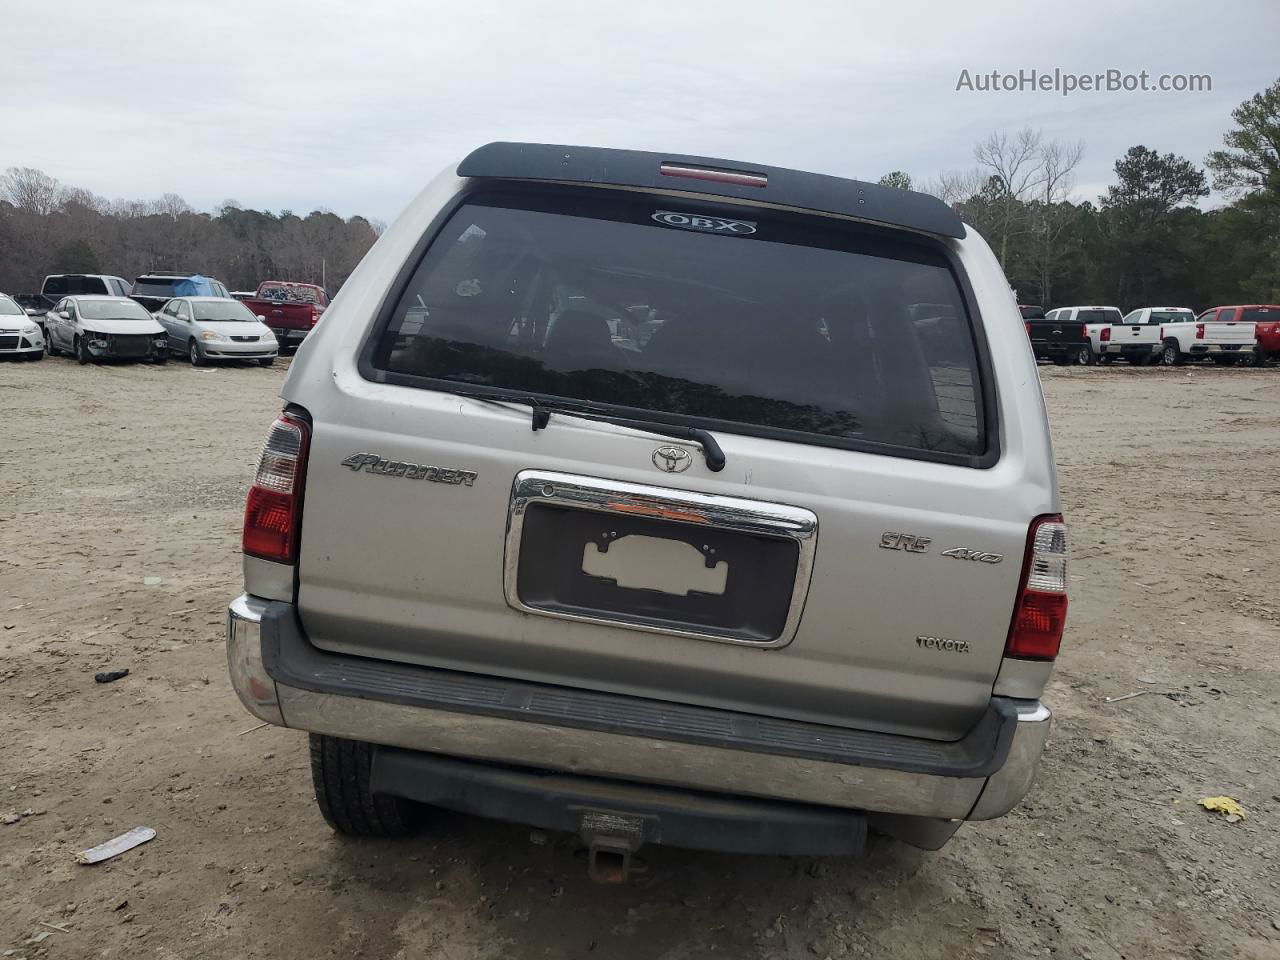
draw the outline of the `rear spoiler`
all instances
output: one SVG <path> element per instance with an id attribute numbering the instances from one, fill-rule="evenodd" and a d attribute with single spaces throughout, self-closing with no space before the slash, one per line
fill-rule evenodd
<path id="1" fill-rule="evenodd" d="M 963 222 L 945 202 L 930 195 L 837 177 L 711 158 L 605 148 L 505 142 L 494 142 L 476 149 L 458 165 L 458 177 L 583 183 L 721 196 L 831 214 L 957 239 L 967 235 Z"/>

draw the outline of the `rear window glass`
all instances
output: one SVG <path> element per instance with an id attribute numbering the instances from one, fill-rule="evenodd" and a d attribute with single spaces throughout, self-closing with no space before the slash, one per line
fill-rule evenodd
<path id="1" fill-rule="evenodd" d="M 784 438 L 839 445 L 884 444 L 970 457 L 985 451 L 981 391 L 973 335 L 960 289 L 943 256 L 931 248 L 863 230 L 821 225 L 810 218 L 767 219 L 757 211 L 730 224 L 677 199 L 607 199 L 563 194 L 474 198 L 456 211 L 431 245 L 372 347 L 372 365 L 406 382 L 448 389 L 453 384 L 591 402 L 654 419 L 752 433 L 785 431 Z"/>
<path id="2" fill-rule="evenodd" d="M 1246 322 L 1257 322 L 1280 321 L 1280 306 L 1276 307 L 1245 309 L 1241 319 Z"/>
<path id="3" fill-rule="evenodd" d="M 134 284 L 132 291 L 133 295 L 160 297 L 173 297 L 178 280 L 154 279 L 150 280 L 139 278 Z"/>
<path id="4" fill-rule="evenodd" d="M 1024 306 L 1019 307 L 1021 315 L 1024 320 L 1045 319 L 1045 315 L 1043 309 L 1037 306 Z"/>
<path id="5" fill-rule="evenodd" d="M 1123 318 L 1118 311 L 1082 309 L 1077 312 L 1076 320 L 1084 324 L 1103 323 L 1109 324 L 1121 322 Z"/>
<path id="6" fill-rule="evenodd" d="M 1152 311 L 1150 318 L 1150 323 L 1171 323 L 1188 322 L 1194 320 L 1194 314 L 1189 311 Z"/>

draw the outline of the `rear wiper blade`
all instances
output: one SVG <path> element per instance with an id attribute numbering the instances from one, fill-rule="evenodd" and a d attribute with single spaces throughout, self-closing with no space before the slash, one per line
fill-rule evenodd
<path id="1" fill-rule="evenodd" d="M 536 432 L 547 427 L 552 412 L 561 412 L 587 419 L 592 419 L 696 443 L 701 447 L 707 467 L 713 472 L 721 472 L 726 464 L 725 454 L 714 436 L 707 430 L 616 414 L 599 405 L 580 401 L 546 401 L 528 394 L 509 394 L 495 395 L 462 389 L 448 392 L 471 399 L 501 405 L 513 403 L 531 406 L 532 429 Z"/>
<path id="2" fill-rule="evenodd" d="M 590 413 L 583 415 L 619 425 L 696 443 L 701 447 L 707 467 L 713 472 L 721 472 L 726 464 L 725 454 L 715 438 L 708 430 L 647 420 L 631 418 L 609 414 Z"/>

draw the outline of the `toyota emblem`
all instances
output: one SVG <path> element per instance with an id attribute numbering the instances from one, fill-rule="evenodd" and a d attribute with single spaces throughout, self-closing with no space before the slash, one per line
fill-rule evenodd
<path id="1" fill-rule="evenodd" d="M 692 456 L 687 450 L 673 445 L 665 445 L 656 449 L 652 456 L 652 461 L 657 468 L 668 473 L 684 472 L 692 464 Z"/>

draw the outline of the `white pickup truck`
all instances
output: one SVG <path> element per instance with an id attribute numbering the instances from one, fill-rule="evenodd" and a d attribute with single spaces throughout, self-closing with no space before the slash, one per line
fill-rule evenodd
<path id="1" fill-rule="evenodd" d="M 1152 315 L 1160 318 L 1159 337 L 1161 345 L 1160 356 L 1164 365 L 1181 365 L 1189 359 L 1208 356 L 1217 364 L 1228 365 L 1251 360 L 1256 340 L 1254 322 L 1217 321 L 1218 310 L 1212 309 L 1196 317 L 1190 308 L 1162 307 L 1158 308 L 1143 308 Z M 1229 309 L 1226 315 L 1233 315 Z"/>
<path id="2" fill-rule="evenodd" d="M 1157 359 L 1159 341 L 1157 329 L 1140 327 L 1128 317 L 1123 317 L 1118 307 L 1091 305 L 1056 308 L 1047 315 L 1046 320 L 1052 322 L 1055 327 L 1067 328 L 1082 324 L 1089 348 L 1087 357 L 1080 355 L 1078 362 L 1089 364 L 1097 362 L 1107 363 L 1117 357 L 1122 357 L 1132 363 L 1144 365 Z"/>

